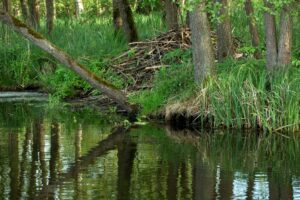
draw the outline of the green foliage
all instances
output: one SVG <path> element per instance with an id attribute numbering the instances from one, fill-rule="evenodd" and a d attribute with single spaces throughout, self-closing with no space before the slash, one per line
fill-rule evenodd
<path id="1" fill-rule="evenodd" d="M 0 58 L 1 64 L 0 72 L 5 75 L 0 77 L 0 86 L 27 86 L 36 83 L 40 85 L 46 90 L 52 93 L 52 102 L 58 102 L 59 99 L 76 95 L 81 91 L 86 92 L 91 92 L 91 87 L 74 73 L 65 68 L 48 55 L 24 40 L 6 28 L 0 34 L 4 37 L 0 41 Z M 115 35 L 111 22 L 111 18 L 102 16 L 99 20 L 95 17 L 93 21 L 86 20 L 90 17 L 83 17 L 78 20 L 63 20 L 57 19 L 52 35 L 47 38 L 57 46 L 61 48 L 68 53 L 80 63 L 88 67 L 90 70 L 112 83 L 119 88 L 123 88 L 127 85 L 113 70 L 108 68 L 109 64 L 111 58 L 120 54 L 128 48 L 125 38 L 120 34 Z M 150 16 L 136 15 L 137 26 L 140 31 L 140 37 L 143 39 L 151 37 L 164 28 L 159 12 Z M 47 35 L 43 23 L 41 32 Z"/>
<path id="2" fill-rule="evenodd" d="M 272 75 L 267 74 L 264 67 L 264 62 L 260 61 L 229 61 L 219 65 L 217 76 L 211 80 L 207 86 L 199 91 L 199 100 L 200 116 L 206 116 L 207 110 L 214 119 L 213 126 L 217 127 L 221 126 L 241 128 L 243 127 L 254 128 L 259 124 L 267 130 L 274 131 L 288 130 L 293 131 L 299 130 L 300 96 L 299 97 L 300 89 L 299 85 L 300 69 L 294 66 L 288 70 L 279 72 Z"/>
<path id="3" fill-rule="evenodd" d="M 181 99 L 189 95 L 194 88 L 193 69 L 190 63 L 189 65 L 173 65 L 169 67 L 165 67 L 159 70 L 155 75 L 154 85 L 152 89 L 150 90 L 139 92 L 131 96 L 131 100 L 134 102 L 142 105 L 143 109 L 142 114 L 148 114 L 155 111 L 159 108 L 166 104 L 170 100 Z"/>

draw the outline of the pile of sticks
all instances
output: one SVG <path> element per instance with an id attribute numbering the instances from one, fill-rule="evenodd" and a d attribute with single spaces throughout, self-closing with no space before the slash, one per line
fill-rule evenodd
<path id="1" fill-rule="evenodd" d="M 144 41 L 134 42 L 129 44 L 130 47 L 129 50 L 117 57 L 111 60 L 111 66 L 116 73 L 121 76 L 129 83 L 130 83 L 127 89 L 128 91 L 144 89 L 151 88 L 153 80 L 154 71 L 162 67 L 168 67 L 171 63 L 167 63 L 162 59 L 165 54 L 179 48 L 182 49 L 187 49 L 191 47 L 191 31 L 187 28 L 183 28 L 178 30 L 171 30 L 158 36 L 153 39 Z M 216 48 L 216 36 L 213 31 L 211 34 L 213 47 Z M 235 38 L 234 45 L 236 48 L 239 44 Z"/>
<path id="2" fill-rule="evenodd" d="M 167 66 L 168 63 L 164 63 L 162 59 L 165 54 L 171 51 L 179 48 L 184 49 L 190 48 L 191 44 L 190 39 L 190 30 L 185 28 L 180 30 L 172 30 L 162 34 L 155 38 L 150 40 L 136 42 L 130 43 L 130 49 L 124 53 L 117 57 L 112 60 L 112 66 L 117 73 L 125 78 L 128 82 L 133 83 L 126 89 L 130 90 L 145 89 L 151 87 L 154 71 L 162 67 Z"/>

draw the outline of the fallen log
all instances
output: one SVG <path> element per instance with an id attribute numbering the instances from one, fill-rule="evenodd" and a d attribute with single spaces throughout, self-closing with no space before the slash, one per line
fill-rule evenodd
<path id="1" fill-rule="evenodd" d="M 113 100 L 123 109 L 131 116 L 135 116 L 138 110 L 138 107 L 129 103 L 127 98 L 125 94 L 110 83 L 100 78 L 95 74 L 89 70 L 84 66 L 80 64 L 73 59 L 66 53 L 57 47 L 46 39 L 41 35 L 32 29 L 21 21 L 5 12 L 1 10 L 0 13 L 0 21 L 8 26 L 25 38 L 27 39 L 35 45 L 48 53 L 65 66 L 72 70 L 77 74 L 83 79 L 89 83 L 90 85 L 99 90 Z"/>

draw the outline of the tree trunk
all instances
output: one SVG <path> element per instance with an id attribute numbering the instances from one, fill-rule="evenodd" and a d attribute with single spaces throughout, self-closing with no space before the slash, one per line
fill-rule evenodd
<path id="1" fill-rule="evenodd" d="M 122 26 L 122 20 L 120 14 L 120 12 L 118 6 L 118 0 L 113 0 L 113 23 L 115 31 L 115 33 L 121 32 L 120 31 Z"/>
<path id="2" fill-rule="evenodd" d="M 11 14 L 12 8 L 11 0 L 3 0 L 3 9 L 4 11 L 9 13 L 10 14 Z"/>
<path id="3" fill-rule="evenodd" d="M 27 5 L 25 0 L 20 0 L 20 4 L 21 8 L 22 16 L 25 22 L 28 22 L 28 10 Z"/>
<path id="4" fill-rule="evenodd" d="M 201 84 L 205 81 L 207 77 L 213 74 L 214 68 L 214 57 L 212 45 L 211 41 L 211 37 L 209 23 L 207 15 L 204 11 L 205 7 L 205 3 L 201 2 L 195 7 L 193 11 L 189 13 L 190 15 L 190 21 L 191 35 L 193 54 L 193 62 L 195 70 L 195 80 L 197 84 Z"/>
<path id="5" fill-rule="evenodd" d="M 84 10 L 84 8 L 82 0 L 75 0 L 75 14 L 76 18 L 80 17 L 80 16 Z"/>
<path id="6" fill-rule="evenodd" d="M 120 10 L 120 15 L 122 19 L 123 24 L 122 25 L 128 42 L 133 42 L 138 40 L 138 36 L 134 21 L 132 13 L 128 0 L 117 0 L 118 6 L 119 12 Z"/>
<path id="7" fill-rule="evenodd" d="M 290 6 L 287 6 L 282 9 L 280 19 L 280 29 L 278 45 L 278 56 L 277 65 L 283 67 L 288 65 L 291 64 L 291 57 L 292 37 L 292 18 L 290 12 Z"/>
<path id="8" fill-rule="evenodd" d="M 46 21 L 48 34 L 50 35 L 53 29 L 54 19 L 54 0 L 46 0 Z"/>
<path id="9" fill-rule="evenodd" d="M 231 32 L 231 28 L 230 17 L 228 11 L 228 4 L 227 0 L 215 0 L 223 5 L 222 6 L 220 10 L 219 15 L 220 16 L 222 21 L 217 24 L 217 32 L 216 30 L 217 38 L 217 57 L 219 61 L 221 61 L 230 56 L 233 56 L 234 53 L 233 48 L 233 41 Z"/>
<path id="10" fill-rule="evenodd" d="M 180 28 L 179 27 L 178 16 L 178 12 L 179 10 L 177 5 L 176 4 L 176 0 L 174 3 L 173 0 L 165 0 L 165 5 L 166 19 L 166 23 L 169 30 L 176 29 Z"/>
<path id="11" fill-rule="evenodd" d="M 115 88 L 114 86 L 104 80 L 100 78 L 90 71 L 83 66 L 78 63 L 74 60 L 70 58 L 70 56 L 61 50 L 45 39 L 39 34 L 28 27 L 28 26 L 17 19 L 11 16 L 6 13 L 0 11 L 0 21 L 5 24 L 9 26 L 15 31 L 19 33 L 34 44 L 45 51 L 50 54 L 60 62 L 73 71 L 95 88 L 101 91 L 117 103 L 121 108 L 125 110 L 134 118 L 137 110 L 135 106 L 128 103 L 127 98 L 124 93 Z"/>
<path id="12" fill-rule="evenodd" d="M 258 32 L 254 16 L 254 11 L 253 7 L 252 2 L 251 0 L 246 0 L 245 3 L 245 7 L 246 13 L 248 17 L 249 29 L 251 36 L 252 44 L 256 49 L 254 56 L 256 59 L 260 59 L 262 57 L 260 51 L 257 49 L 259 46 L 260 41 Z"/>
<path id="13" fill-rule="evenodd" d="M 30 24 L 33 28 L 37 30 L 37 28 L 38 30 L 40 25 L 39 10 L 39 4 L 37 0 L 28 0 L 29 8 L 29 18 Z"/>
<path id="14" fill-rule="evenodd" d="M 265 26 L 266 48 L 266 63 L 267 69 L 269 72 L 273 71 L 277 64 L 277 44 L 276 33 L 275 16 L 269 13 L 270 12 L 265 12 L 264 15 Z M 271 9 L 271 7 L 270 3 L 266 0 L 265 1 L 265 6 Z"/>

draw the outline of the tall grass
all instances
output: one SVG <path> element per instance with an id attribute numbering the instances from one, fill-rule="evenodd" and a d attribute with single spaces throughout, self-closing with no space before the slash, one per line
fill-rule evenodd
<path id="1" fill-rule="evenodd" d="M 133 95 L 132 100 L 143 105 L 143 114 L 149 114 L 166 107 L 172 108 L 172 104 L 177 106 L 180 102 L 184 108 L 189 105 L 185 102 L 193 103 L 192 107 L 198 107 L 197 115 L 202 119 L 209 119 L 209 125 L 205 124 L 205 126 L 216 127 L 236 128 L 241 129 L 257 128 L 270 131 L 299 131 L 300 119 L 299 120 L 300 109 L 300 68 L 296 66 L 290 66 L 288 70 L 284 71 L 278 71 L 273 74 L 267 74 L 264 61 L 247 59 L 239 61 L 234 60 L 230 60 L 218 65 L 216 75 L 208 80 L 206 84 L 196 87 L 193 83 L 193 69 L 191 65 L 187 63 L 183 65 L 175 66 L 161 70 L 155 74 L 154 86 L 151 90 L 139 92 L 138 94 Z M 176 112 L 188 112 L 188 109 L 181 109 Z"/>
<path id="2" fill-rule="evenodd" d="M 299 130 L 300 98 L 300 90 L 299 81 L 300 69 L 292 66 L 286 71 L 281 71 L 277 72 L 272 75 L 268 75 L 265 70 L 263 61 L 248 61 L 239 62 L 229 61 L 219 66 L 219 71 L 216 77 L 212 78 L 207 86 L 199 91 L 199 101 L 200 115 L 204 114 L 207 107 L 211 115 L 214 119 L 213 124 L 214 127 L 222 126 L 240 128 L 264 128 L 268 130 L 277 131 L 285 129 L 292 131 Z M 203 96 L 201 92 L 207 90 Z"/>
<path id="3" fill-rule="evenodd" d="M 0 32 L 1 37 L 0 42 L 0 72 L 5 75 L 0 77 L 0 86 L 4 86 L 29 85 L 35 83 L 40 85 L 45 89 L 60 98 L 74 95 L 77 89 L 88 91 L 91 89 L 89 85 L 76 76 L 75 74 L 56 62 L 52 57 L 35 47 L 31 45 L 25 40 L 5 27 Z M 51 42 L 68 53 L 79 62 L 87 66 L 94 72 L 104 77 L 120 88 L 124 87 L 127 84 L 111 70 L 107 68 L 110 59 L 127 49 L 128 47 L 125 37 L 121 34 L 114 34 L 111 17 L 103 16 L 91 21 L 82 17 L 80 20 L 56 20 L 55 28 L 50 36 L 47 36 L 44 23 L 39 31 L 45 35 Z M 141 40 L 154 36 L 165 28 L 163 24 L 159 13 L 155 13 L 149 16 L 136 15 L 135 19 Z M 49 68 L 49 62 L 52 67 Z"/>

